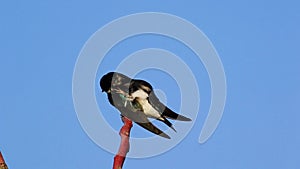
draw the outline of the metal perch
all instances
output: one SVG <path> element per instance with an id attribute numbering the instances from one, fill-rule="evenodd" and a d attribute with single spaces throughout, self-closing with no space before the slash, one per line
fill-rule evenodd
<path id="1" fill-rule="evenodd" d="M 113 169 L 122 169 L 126 156 L 126 155 L 129 151 L 130 144 L 129 143 L 130 132 L 133 125 L 131 120 L 123 116 L 121 116 L 121 118 L 124 124 L 120 130 L 119 134 L 121 137 L 121 141 L 120 146 L 118 152 L 115 156 L 114 158 Z"/>
<path id="2" fill-rule="evenodd" d="M 1 153 L 0 151 L 0 169 L 8 169 L 8 168 Z"/>

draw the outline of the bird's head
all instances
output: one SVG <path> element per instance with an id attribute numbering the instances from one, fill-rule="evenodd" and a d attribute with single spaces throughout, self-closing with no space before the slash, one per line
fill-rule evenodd
<path id="1" fill-rule="evenodd" d="M 124 89 L 124 85 L 125 87 L 129 87 L 129 86 L 131 79 L 125 75 L 120 73 L 114 72 L 109 72 L 101 78 L 100 82 L 100 86 L 102 90 L 102 92 L 110 93 L 111 91 L 112 86 L 113 88 L 120 87 Z"/>
<path id="2" fill-rule="evenodd" d="M 100 82 L 100 86 L 102 90 L 102 92 L 104 92 L 108 93 L 110 90 L 112 81 L 114 74 L 114 72 L 110 72 L 108 73 L 101 78 Z"/>

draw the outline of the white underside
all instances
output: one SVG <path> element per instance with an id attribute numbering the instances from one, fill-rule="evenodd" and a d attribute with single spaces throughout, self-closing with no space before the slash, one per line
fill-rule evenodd
<path id="1" fill-rule="evenodd" d="M 150 103 L 148 102 L 147 97 L 148 99 L 148 94 L 142 90 L 138 90 L 131 94 L 131 97 L 135 98 L 133 99 L 137 98 L 138 101 L 142 107 L 146 116 L 152 118 L 158 119 L 162 119 L 160 113 L 152 107 Z"/>
<path id="2" fill-rule="evenodd" d="M 142 106 L 144 112 L 146 116 L 151 118 L 160 119 L 161 117 L 160 113 L 156 110 L 149 104 L 148 100 L 142 99 L 138 99 L 138 101 Z"/>
<path id="3" fill-rule="evenodd" d="M 141 90 L 138 90 L 133 93 L 131 93 L 131 96 L 134 98 L 147 99 L 148 98 L 148 94 L 144 91 L 140 89 Z"/>

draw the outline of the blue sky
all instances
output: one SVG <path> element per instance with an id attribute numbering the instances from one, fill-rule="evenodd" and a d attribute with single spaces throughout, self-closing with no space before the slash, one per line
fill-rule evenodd
<path id="1" fill-rule="evenodd" d="M 118 60 L 108 61 L 112 56 L 123 57 L 137 50 L 150 47 L 156 47 L 172 51 L 189 63 L 192 69 L 199 77 L 201 97 L 200 111 L 194 127 L 187 137 L 173 149 L 159 156 L 143 159 L 127 159 L 124 168 L 183 168 L 240 169 L 267 168 L 280 169 L 284 168 L 295 169 L 300 167 L 298 158 L 300 149 L 299 114 L 300 92 L 300 51 L 299 47 L 300 33 L 300 23 L 299 2 L 292 0 L 281 2 L 266 0 L 238 1 L 231 0 L 222 2 L 212 1 L 192 1 L 188 2 L 160 1 L 112 1 L 108 2 L 92 1 L 53 1 L 6 1 L 1 3 L 0 12 L 1 61 L 0 66 L 1 83 L 0 110 L 0 148 L 10 168 L 21 169 L 24 164 L 32 169 L 61 168 L 65 169 L 100 168 L 111 168 L 114 155 L 103 150 L 90 140 L 81 127 L 74 109 L 72 97 L 72 79 L 75 63 L 81 49 L 89 37 L 100 28 L 111 21 L 125 15 L 149 11 L 169 13 L 186 19 L 202 30 L 215 46 L 223 63 L 227 79 L 227 100 L 223 118 L 214 135 L 204 144 L 198 144 L 198 137 L 209 108 L 210 98 L 209 78 L 200 62 L 199 69 L 189 57 L 192 53 L 179 43 L 160 37 L 135 37 L 119 44 L 106 57 L 106 67 L 101 67 L 97 73 L 97 79 L 105 72 L 112 70 Z M 157 71 L 140 73 L 139 77 L 147 80 L 157 87 L 165 90 L 168 103 L 172 108 L 177 109 L 178 95 L 176 86 L 170 87 L 165 82 L 155 78 Z M 116 130 L 121 127 L 117 112 L 105 116 Z M 135 124 L 132 133 L 138 136 L 149 135 Z M 102 105 L 107 104 L 106 96 L 101 93 L 96 98 Z M 166 81 L 173 81 L 164 75 Z"/>

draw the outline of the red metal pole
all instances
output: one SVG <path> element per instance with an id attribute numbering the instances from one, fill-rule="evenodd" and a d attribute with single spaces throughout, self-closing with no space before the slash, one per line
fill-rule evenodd
<path id="1" fill-rule="evenodd" d="M 121 142 L 118 153 L 116 154 L 114 158 L 113 169 L 122 169 L 126 156 L 126 155 L 129 151 L 129 145 L 130 147 L 129 140 L 130 133 L 132 126 L 132 121 L 127 118 L 123 116 L 122 115 L 122 120 L 124 124 L 122 128 L 120 130 L 119 134 L 121 137 Z"/>
<path id="2" fill-rule="evenodd" d="M 0 169 L 8 169 L 8 168 L 3 157 L 1 151 L 0 153 Z"/>

